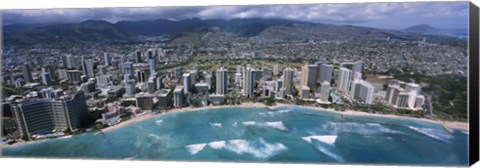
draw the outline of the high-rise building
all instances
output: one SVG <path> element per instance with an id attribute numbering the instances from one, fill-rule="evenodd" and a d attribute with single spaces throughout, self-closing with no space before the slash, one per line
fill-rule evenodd
<path id="1" fill-rule="evenodd" d="M 156 60 L 154 58 L 150 58 L 152 59 L 149 59 L 149 66 L 150 72 L 150 76 L 155 76 L 156 74 Z"/>
<path id="2" fill-rule="evenodd" d="M 219 95 L 225 95 L 227 92 L 228 85 L 227 82 L 228 82 L 227 75 L 227 69 L 225 69 L 222 67 L 219 69 L 217 69 L 216 76 L 216 94 Z"/>
<path id="3" fill-rule="evenodd" d="M 328 101 L 329 96 L 331 88 L 330 87 L 330 82 L 329 82 L 325 80 L 324 80 L 321 85 L 320 99 L 323 101 Z"/>
<path id="4" fill-rule="evenodd" d="M 136 81 L 133 79 L 129 79 L 124 81 L 125 83 L 125 96 L 127 97 L 131 97 L 136 94 L 137 90 L 136 89 L 136 85 L 135 87 Z"/>
<path id="5" fill-rule="evenodd" d="M 152 77 L 149 77 L 147 84 L 147 87 L 148 93 L 153 94 L 155 93 L 156 89 L 156 81 L 154 76 L 150 76 Z"/>
<path id="6" fill-rule="evenodd" d="M 124 75 L 129 75 L 128 79 L 129 78 L 132 78 L 134 76 L 134 72 L 133 63 L 131 62 L 124 62 L 122 68 L 123 66 L 123 71 Z"/>
<path id="7" fill-rule="evenodd" d="M 242 74 L 242 66 L 240 65 L 236 65 L 236 73 L 238 73 Z"/>
<path id="8" fill-rule="evenodd" d="M 22 102 L 16 106 L 14 104 L 13 108 L 18 119 L 17 120 L 24 139 L 29 139 L 33 135 L 39 135 L 51 133 L 54 128 L 54 122 L 52 116 L 52 111 L 51 104 L 50 100 L 46 99 L 36 99 L 32 100 L 26 100 Z"/>
<path id="9" fill-rule="evenodd" d="M 85 83 L 83 83 L 82 82 L 81 87 L 83 91 L 87 94 L 88 94 L 92 93 L 96 91 L 95 83 L 93 81 L 89 81 Z"/>
<path id="10" fill-rule="evenodd" d="M 109 54 L 110 53 L 105 52 L 104 55 L 104 66 L 110 66 L 111 64 L 111 58 Z"/>
<path id="11" fill-rule="evenodd" d="M 182 72 L 181 74 L 182 68 L 180 67 L 175 67 L 174 75 L 176 79 L 180 79 L 182 74 Z"/>
<path id="12" fill-rule="evenodd" d="M 184 99 L 183 86 L 177 86 L 174 91 L 174 107 L 182 107 L 184 103 Z"/>
<path id="13" fill-rule="evenodd" d="M 212 81 L 212 75 L 209 73 L 204 73 L 204 77 L 205 83 L 207 84 L 209 91 L 211 89 Z"/>
<path id="14" fill-rule="evenodd" d="M 333 74 L 333 65 L 324 63 L 318 67 L 319 71 L 317 71 L 318 75 L 317 73 L 318 78 L 317 81 L 319 83 L 323 83 L 323 81 L 326 81 L 331 82 Z"/>
<path id="15" fill-rule="evenodd" d="M 102 75 L 97 77 L 96 76 L 97 81 L 97 85 L 101 87 L 102 87 L 114 84 L 111 82 L 113 82 L 112 75 Z"/>
<path id="16" fill-rule="evenodd" d="M 285 95 L 292 95 L 293 91 L 293 77 L 294 71 L 290 68 L 286 68 L 283 73 L 283 88 L 285 88 Z"/>
<path id="17" fill-rule="evenodd" d="M 135 60 L 136 63 L 141 63 L 142 61 L 142 53 L 140 51 L 136 51 Z"/>
<path id="18" fill-rule="evenodd" d="M 387 89 L 386 96 L 386 100 L 389 104 L 394 105 L 396 104 L 398 96 L 399 93 L 404 91 L 404 89 L 403 89 L 398 85 L 389 85 Z"/>
<path id="19" fill-rule="evenodd" d="M 273 75 L 275 76 L 279 76 L 280 72 L 280 68 L 278 64 L 275 64 L 273 67 Z"/>
<path id="20" fill-rule="evenodd" d="M 302 85 L 300 94 L 301 98 L 305 98 L 303 99 L 308 98 L 309 98 L 310 94 L 310 88 L 307 86 L 303 86 Z"/>
<path id="21" fill-rule="evenodd" d="M 72 131 L 78 128 L 80 128 L 82 120 L 88 115 L 88 109 L 87 107 L 85 94 L 81 91 L 79 91 L 67 95 L 63 97 L 62 98 L 62 99 L 64 103 L 64 109 L 66 109 L 66 113 L 67 121 L 69 127 Z"/>
<path id="22" fill-rule="evenodd" d="M 284 99 L 286 95 L 285 94 L 285 88 L 280 88 L 280 89 L 276 94 L 276 98 L 283 99 Z"/>
<path id="23" fill-rule="evenodd" d="M 415 108 L 418 109 L 422 109 L 425 102 L 425 97 L 422 95 L 417 95 L 415 102 Z"/>
<path id="24" fill-rule="evenodd" d="M 316 81 L 317 73 L 317 65 L 310 65 L 306 64 L 304 65 L 306 66 L 302 67 L 302 71 L 301 86 L 308 86 L 312 88 L 315 87 L 317 80 Z"/>
<path id="25" fill-rule="evenodd" d="M 102 65 L 98 65 L 97 68 L 99 76 L 100 75 L 106 75 L 106 66 Z"/>
<path id="26" fill-rule="evenodd" d="M 263 71 L 259 69 L 252 69 L 252 71 L 254 75 L 254 82 L 258 82 L 259 80 L 263 78 Z"/>
<path id="27" fill-rule="evenodd" d="M 145 72 L 146 71 L 140 70 L 139 69 L 136 73 L 137 82 L 142 83 L 143 83 L 147 82 L 148 78 L 147 80 L 147 76 Z"/>
<path id="28" fill-rule="evenodd" d="M 147 50 L 147 58 L 150 59 L 156 59 L 154 58 L 154 54 L 152 50 L 153 49 L 148 49 L 150 50 Z"/>
<path id="29" fill-rule="evenodd" d="M 357 99 L 359 100 L 366 104 L 371 104 L 373 103 L 374 95 L 374 86 L 367 82 L 363 80 L 360 80 L 362 81 L 358 84 L 356 85 L 360 85 L 360 88 Z"/>
<path id="30" fill-rule="evenodd" d="M 42 135 L 51 133 L 53 131 L 64 131 L 68 130 L 73 131 L 80 127 L 81 122 L 86 116 L 88 111 L 85 99 L 84 93 L 80 91 L 55 99 L 28 99 L 18 103 L 13 106 L 17 119 L 18 124 L 23 137 L 26 139 L 30 139 L 33 135 Z"/>
<path id="31" fill-rule="evenodd" d="M 353 73 L 357 72 L 361 74 L 362 74 L 363 68 L 363 62 L 361 61 L 356 61 L 353 66 L 352 71 Z"/>
<path id="32" fill-rule="evenodd" d="M 241 73 L 235 73 L 235 83 L 238 87 L 242 87 L 242 77 Z"/>
<path id="33" fill-rule="evenodd" d="M 83 74 L 90 78 L 93 78 L 94 76 L 94 72 L 93 63 L 92 59 L 83 59 L 82 57 L 82 66 Z"/>
<path id="34" fill-rule="evenodd" d="M 34 82 L 33 81 L 32 75 L 32 71 L 29 64 L 28 63 L 24 63 L 22 67 L 22 71 L 25 82 L 30 83 Z"/>
<path id="35" fill-rule="evenodd" d="M 405 89 L 408 91 L 413 91 L 418 94 L 418 92 L 419 94 L 421 90 L 421 86 L 419 84 L 413 83 L 408 83 L 405 85 Z"/>
<path id="36" fill-rule="evenodd" d="M 400 92 L 398 95 L 398 97 L 396 101 L 395 106 L 398 108 L 408 108 L 409 97 L 409 93 L 407 92 Z"/>
<path id="37" fill-rule="evenodd" d="M 69 55 L 65 56 L 67 57 L 67 68 L 71 69 L 72 68 L 78 68 L 78 66 L 74 57 L 75 56 Z"/>
<path id="38" fill-rule="evenodd" d="M 72 83 L 76 84 L 81 83 L 82 79 L 81 81 L 81 71 L 79 70 L 68 70 L 67 73 L 67 77 L 69 82 Z"/>
<path id="39" fill-rule="evenodd" d="M 245 72 L 244 70 L 243 89 L 243 95 L 250 98 L 251 97 L 252 97 L 254 92 L 255 76 L 254 69 L 248 68 L 246 68 Z"/>
<path id="40" fill-rule="evenodd" d="M 183 76 L 184 93 L 184 94 L 188 94 L 190 91 L 190 89 L 192 85 L 191 79 L 190 75 L 192 74 L 189 73 L 184 73 Z"/>
<path id="41" fill-rule="evenodd" d="M 52 81 L 52 79 L 50 73 L 46 72 L 42 72 L 41 76 L 42 80 L 42 84 L 47 85 L 49 85 Z"/>
<path id="42" fill-rule="evenodd" d="M 136 105 L 138 107 L 142 110 L 150 111 L 153 110 L 154 106 L 153 96 L 150 94 L 142 93 L 140 93 L 135 95 Z"/>
<path id="43" fill-rule="evenodd" d="M 157 91 L 156 94 L 158 98 L 158 102 L 157 107 L 160 109 L 167 109 L 173 106 L 173 94 L 171 89 L 161 89 Z"/>
<path id="44" fill-rule="evenodd" d="M 68 69 L 59 69 L 58 72 L 59 76 L 58 77 L 63 80 L 64 79 L 68 79 L 67 70 Z"/>
<path id="45" fill-rule="evenodd" d="M 283 80 L 279 79 L 275 81 L 274 89 L 275 91 L 279 91 L 283 86 Z"/>
<path id="46" fill-rule="evenodd" d="M 362 80 L 362 74 L 359 72 L 354 72 L 354 75 L 353 80 Z"/>
<path id="47" fill-rule="evenodd" d="M 350 90 L 351 80 L 350 80 L 352 75 L 352 71 L 346 68 L 343 67 L 339 69 L 338 79 L 335 81 L 339 82 L 337 83 L 337 87 L 345 92 L 351 91 Z"/>
<path id="48" fill-rule="evenodd" d="M 61 57 L 62 59 L 62 68 L 68 68 L 68 63 L 67 59 L 68 61 L 68 56 L 67 57 L 66 55 Z"/>

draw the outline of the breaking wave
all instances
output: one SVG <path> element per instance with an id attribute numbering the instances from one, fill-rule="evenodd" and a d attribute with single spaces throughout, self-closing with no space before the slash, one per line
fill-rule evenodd
<path id="1" fill-rule="evenodd" d="M 329 123 L 324 126 L 324 130 L 328 132 L 333 134 L 337 134 L 341 132 L 356 133 L 362 134 L 365 135 L 369 135 L 383 133 L 401 134 L 402 132 L 390 129 L 381 125 L 382 124 L 374 123 L 368 123 L 362 124 L 364 123 L 344 122 L 327 122 Z"/>
<path id="2" fill-rule="evenodd" d="M 337 136 L 333 135 L 317 135 L 315 136 L 311 136 L 303 137 L 301 138 L 317 148 L 319 151 L 328 156 L 340 162 L 344 162 L 343 158 L 341 156 L 336 154 L 325 147 L 318 143 L 314 143 L 313 139 L 333 146 L 336 140 Z"/>
<path id="3" fill-rule="evenodd" d="M 290 110 L 276 110 L 278 111 L 263 112 L 259 113 L 259 115 L 266 116 L 274 116 L 278 114 L 288 113 L 292 111 Z"/>
<path id="4" fill-rule="evenodd" d="M 206 145 L 205 143 L 200 143 L 202 144 L 194 144 L 186 146 L 186 148 L 189 152 L 191 155 L 195 155 L 202 150 L 203 150 Z"/>
<path id="5" fill-rule="evenodd" d="M 210 126 L 215 127 L 217 127 L 222 128 L 222 124 L 220 123 L 210 123 L 209 122 Z"/>
<path id="6" fill-rule="evenodd" d="M 186 146 L 186 148 L 192 156 L 203 150 L 207 145 L 213 149 L 219 150 L 220 149 L 224 149 L 235 153 L 239 155 L 246 154 L 250 154 L 257 158 L 264 159 L 268 158 L 277 154 L 282 151 L 287 149 L 287 147 L 280 143 L 269 143 L 265 142 L 263 138 L 261 138 L 257 141 L 249 141 L 242 139 L 234 139 L 226 141 L 216 141 L 208 143 L 193 144 Z"/>
<path id="7" fill-rule="evenodd" d="M 72 137 L 72 135 L 68 135 L 66 136 L 62 136 L 57 139 L 67 139 Z"/>
<path id="8" fill-rule="evenodd" d="M 208 144 L 211 148 L 216 149 L 220 149 L 225 147 L 226 145 L 226 141 L 213 141 L 215 142 L 211 142 Z"/>
<path id="9" fill-rule="evenodd" d="M 164 121 L 162 120 L 157 120 L 154 122 L 158 125 L 159 125 Z"/>
<path id="10" fill-rule="evenodd" d="M 254 125 L 255 125 L 255 121 L 245 121 L 241 123 L 245 126 Z"/>
<path id="11" fill-rule="evenodd" d="M 312 136 L 302 137 L 302 139 L 310 143 L 312 143 L 312 139 L 318 140 L 319 141 L 330 145 L 334 145 L 335 141 L 336 141 L 337 137 L 336 135 L 315 135 L 317 136 Z"/>
<path id="12" fill-rule="evenodd" d="M 276 122 L 265 122 L 265 125 L 270 127 L 278 129 L 283 131 L 287 131 L 288 129 L 284 126 L 283 122 L 279 121 L 274 121 Z"/>
<path id="13" fill-rule="evenodd" d="M 154 138 L 158 140 L 159 139 L 161 138 L 157 135 L 153 134 L 149 134 L 148 137 Z"/>
<path id="14" fill-rule="evenodd" d="M 253 121 L 246 121 L 241 123 L 245 126 L 254 126 L 265 127 L 269 127 L 277 129 L 282 131 L 286 131 L 288 130 L 286 126 L 284 125 L 282 121 L 275 121 L 267 122 L 269 121 L 262 123 L 257 123 Z"/>
<path id="15" fill-rule="evenodd" d="M 333 152 L 329 150 L 325 147 L 319 144 L 314 143 L 310 143 L 313 145 L 321 152 L 334 159 L 337 161 L 342 162 L 344 162 L 343 158 L 340 155 L 336 154 Z"/>
<path id="16" fill-rule="evenodd" d="M 417 132 L 430 137 L 444 142 L 448 142 L 449 140 L 453 138 L 454 137 L 447 132 L 442 130 L 442 131 L 434 129 L 428 128 L 420 128 L 411 126 L 407 126 L 411 129 L 416 131 Z"/>
<path id="17" fill-rule="evenodd" d="M 265 159 L 275 155 L 282 151 L 287 149 L 287 147 L 280 143 L 275 143 L 271 144 L 267 143 L 262 139 L 264 138 L 260 138 L 258 142 L 250 142 L 246 140 L 242 139 L 236 139 L 227 141 L 224 148 L 227 150 L 234 152 L 240 155 L 241 155 L 245 153 L 250 154 L 256 157 L 261 159 Z"/>

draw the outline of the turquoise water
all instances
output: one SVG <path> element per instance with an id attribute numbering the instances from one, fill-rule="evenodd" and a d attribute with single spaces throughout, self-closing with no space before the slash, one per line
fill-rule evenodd
<path id="1" fill-rule="evenodd" d="M 63 138 L 40 141 L 14 147 L 7 147 L 2 150 L 4 156 L 11 157 L 68 158 L 84 158 L 107 159 L 205 161 L 254 162 L 324 163 L 376 164 L 453 165 L 468 165 L 468 134 L 457 130 L 450 134 L 437 124 L 409 120 L 385 118 L 366 116 L 346 116 L 342 117 L 336 114 L 299 107 L 290 106 L 272 110 L 264 108 L 228 108 L 200 110 L 190 112 L 170 114 L 156 117 L 112 131 L 90 133 Z"/>

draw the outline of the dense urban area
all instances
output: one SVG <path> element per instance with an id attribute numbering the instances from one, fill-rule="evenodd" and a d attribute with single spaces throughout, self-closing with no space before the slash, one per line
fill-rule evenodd
<path id="1" fill-rule="evenodd" d="M 97 130 L 149 113 L 165 113 L 174 108 L 226 105 L 234 105 L 246 102 L 259 102 L 268 105 L 280 103 L 331 108 L 339 111 L 354 110 L 372 113 L 390 114 L 446 120 L 467 121 L 467 86 L 468 62 L 466 40 L 460 38 L 349 26 L 297 23 L 275 23 L 261 29 L 250 32 L 246 31 L 240 32 L 217 26 L 205 26 L 201 29 L 160 36 L 137 35 L 130 37 L 133 31 L 122 36 L 117 35 L 129 30 L 116 28 L 101 21 L 86 21 L 76 25 L 62 28 L 61 34 L 54 36 L 48 33 L 49 27 L 36 27 L 17 31 L 6 30 L 3 52 L 2 73 L 2 120 L 3 136 L 13 143 L 18 140 L 42 139 Z M 39 32 L 45 39 L 34 36 Z M 84 34 L 72 34 L 75 30 Z M 114 32 L 110 36 L 106 32 Z"/>

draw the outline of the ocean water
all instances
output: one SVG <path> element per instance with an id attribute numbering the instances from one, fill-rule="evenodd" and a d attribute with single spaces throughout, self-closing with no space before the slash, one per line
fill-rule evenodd
<path id="1" fill-rule="evenodd" d="M 325 112 L 294 106 L 277 108 L 273 110 L 265 108 L 227 108 L 200 110 L 190 112 L 170 114 L 156 117 L 112 131 L 89 133 L 67 137 L 40 141 L 13 147 L 6 147 L 2 149 L 3 156 L 12 157 L 107 159 L 148 160 L 203 161 L 308 163 L 389 164 L 464 166 L 468 164 L 468 134 L 461 131 L 455 131 L 451 134 L 444 130 L 440 125 L 418 121 L 367 116 L 341 116 L 335 113 Z"/>

